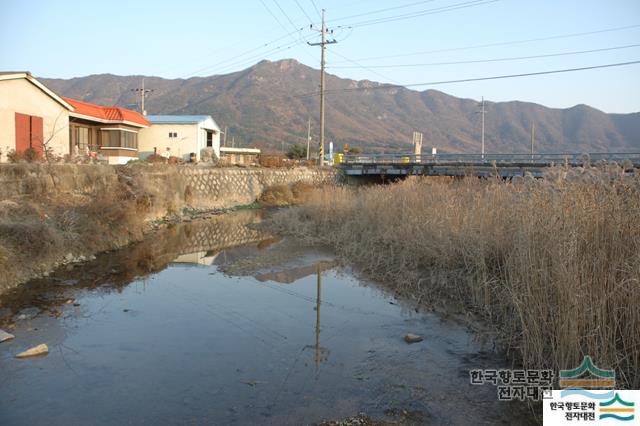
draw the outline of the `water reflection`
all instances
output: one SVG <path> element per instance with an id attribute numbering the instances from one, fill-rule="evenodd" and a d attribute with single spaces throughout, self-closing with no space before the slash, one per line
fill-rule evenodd
<path id="1" fill-rule="evenodd" d="M 246 210 L 218 216 L 209 219 L 169 226 L 149 235 L 142 241 L 120 250 L 101 254 L 94 261 L 63 267 L 47 278 L 36 279 L 17 287 L 0 296 L 0 308 L 4 308 L 0 317 L 0 324 L 10 321 L 10 315 L 30 306 L 34 306 L 55 314 L 56 308 L 67 303 L 74 292 L 80 289 L 95 289 L 99 288 L 103 291 L 120 291 L 135 280 L 141 280 L 164 269 L 171 263 L 207 266 L 212 265 L 220 252 L 231 247 L 250 244 L 266 247 L 273 242 L 273 238 L 265 232 L 250 226 L 261 222 L 265 214 L 259 210 Z"/>
<path id="2" fill-rule="evenodd" d="M 363 412 L 377 418 L 393 412 L 416 412 L 414 424 L 466 424 L 471 417 L 476 424 L 525 424 L 531 419 L 522 407 L 498 402 L 493 388 L 468 385 L 468 369 L 501 367 L 499 358 L 473 339 L 465 328 L 432 315 L 420 313 L 368 282 L 337 266 L 327 252 L 306 248 L 290 240 L 275 240 L 250 226 L 263 219 L 249 211 L 207 222 L 187 224 L 163 230 L 141 243 L 122 251 L 104 254 L 94 262 L 59 272 L 47 280 L 33 282 L 0 299 L 1 307 L 10 306 L 12 329 L 17 339 L 0 345 L 0 423 L 69 425 L 176 424 L 297 425 L 344 417 Z M 18 350 L 44 342 L 51 348 L 48 357 L 23 361 L 12 357 Z M 402 337 L 409 331 L 425 336 L 424 344 L 407 345 Z M 27 320 L 16 320 L 17 313 L 28 306 L 38 307 Z"/>

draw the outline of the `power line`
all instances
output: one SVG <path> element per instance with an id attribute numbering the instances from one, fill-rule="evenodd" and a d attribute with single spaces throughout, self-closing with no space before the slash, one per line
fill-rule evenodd
<path id="1" fill-rule="evenodd" d="M 321 13 L 320 12 L 316 5 L 315 1 L 314 0 L 310 0 L 311 4 L 312 2 L 313 7 L 317 14 L 320 19 L 322 19 Z"/>
<path id="2" fill-rule="evenodd" d="M 381 65 L 371 65 L 366 69 L 378 68 L 376 69 L 385 68 L 420 67 L 433 66 L 467 64 L 477 63 L 498 62 L 523 60 L 573 55 L 583 54 L 624 49 L 626 49 L 640 46 L 640 44 L 631 44 L 633 45 L 628 45 L 597 49 L 578 51 L 563 52 L 550 54 L 533 55 L 529 56 L 509 57 L 488 59 L 444 62 L 423 63 L 405 64 Z M 356 68 L 355 66 L 332 66 L 329 68 L 339 69 Z M 349 62 L 355 62 L 350 60 L 349 60 Z"/>
<path id="3" fill-rule="evenodd" d="M 275 53 L 287 50 L 301 43 L 302 42 L 295 39 L 294 38 L 293 42 L 279 46 L 273 48 L 267 51 L 230 63 L 221 67 L 216 68 L 216 72 L 222 73 L 227 71 L 235 67 L 245 65 L 253 65 L 256 60 L 262 59 L 271 55 Z M 215 65 L 209 68 L 216 67 Z"/>
<path id="4" fill-rule="evenodd" d="M 300 10 L 302 11 L 304 15 L 308 20 L 312 25 L 313 21 L 299 2 L 298 0 L 295 0 L 295 2 Z"/>
<path id="5" fill-rule="evenodd" d="M 236 59 L 247 55 L 254 52 L 262 49 L 288 37 L 291 35 L 301 31 L 303 29 L 292 32 L 288 32 L 286 34 L 261 45 L 234 56 L 225 60 L 217 62 L 215 65 L 204 67 L 178 78 L 187 78 L 203 71 L 209 70 L 213 68 L 217 67 L 222 64 L 230 62 Z"/>
<path id="6" fill-rule="evenodd" d="M 263 0 L 260 0 L 260 2 L 263 6 L 274 19 L 281 27 L 286 32 L 288 32 L 284 25 L 279 19 L 271 10 Z"/>
<path id="7" fill-rule="evenodd" d="M 373 19 L 371 20 L 347 24 L 355 28 L 358 27 L 373 25 L 418 17 L 423 16 L 440 13 L 484 5 L 501 1 L 499 0 L 473 0 L 471 1 L 464 2 L 446 6 L 399 15 L 382 18 Z"/>
<path id="8" fill-rule="evenodd" d="M 273 0 L 273 1 L 280 11 L 285 17 L 294 29 L 294 30 L 298 30 L 296 26 L 290 18 L 288 14 L 284 11 L 277 0 Z"/>
<path id="9" fill-rule="evenodd" d="M 369 67 L 362 65 L 355 61 L 350 59 L 339 53 L 334 50 L 333 53 L 338 56 L 354 64 L 358 68 L 364 69 L 369 71 L 385 79 L 394 83 L 398 83 L 397 81 L 374 70 Z M 344 68 L 342 67 L 336 67 L 339 68 Z M 327 68 L 331 68 L 333 67 L 329 67 Z M 352 68 L 354 67 L 350 67 L 348 68 Z"/>
<path id="10" fill-rule="evenodd" d="M 353 18 L 375 14 L 381 13 L 385 12 L 399 9 L 406 8 L 420 4 L 428 3 L 433 2 L 438 0 L 424 0 L 420 1 L 397 6 L 385 8 L 353 15 L 345 16 L 332 19 L 327 22 L 335 22 L 348 19 Z"/>
<path id="11" fill-rule="evenodd" d="M 574 72 L 579 71 L 598 69 L 631 65 L 640 64 L 640 60 L 633 61 L 599 65 L 583 67 L 544 71 L 515 74 L 493 76 L 451 80 L 437 81 L 421 83 L 415 83 L 399 85 L 390 85 L 388 84 L 370 87 L 363 87 L 339 89 L 329 90 L 325 92 L 328 94 L 333 93 L 366 91 L 394 89 L 402 88 L 426 86 L 481 81 L 514 78 L 530 76 L 546 75 L 550 74 Z M 318 96 L 317 92 L 298 95 L 293 97 L 301 97 Z"/>
<path id="12" fill-rule="evenodd" d="M 569 38 L 595 34 L 608 32 L 612 32 L 636 28 L 640 27 L 640 24 L 611 28 L 585 32 L 565 34 L 536 38 L 502 42 L 496 42 L 492 43 L 459 47 L 432 50 L 415 52 L 411 53 L 391 55 L 373 57 L 361 58 L 357 61 L 366 61 L 373 60 L 394 58 L 420 55 L 425 54 L 440 53 L 453 51 L 477 49 L 481 48 L 521 44 L 532 42 L 552 40 L 564 38 Z"/>
<path id="13" fill-rule="evenodd" d="M 279 4 L 278 0 L 273 0 L 273 1 L 277 7 L 294 29 L 294 31 L 298 31 L 298 30 L 293 22 L 288 15 Z M 300 41 L 302 42 L 306 41 L 302 38 L 301 34 L 298 34 Z M 265 7 L 266 9 L 266 4 L 261 0 L 260 0 Z M 276 19 L 277 21 L 277 19 L 273 13 L 272 16 Z M 271 12 L 267 7 L 267 11 L 268 9 L 271 14 Z M 302 29 L 304 28 L 300 28 L 300 30 Z M 280 22 L 279 19 L 278 22 Z M 305 53 L 307 53 L 306 50 Z"/>

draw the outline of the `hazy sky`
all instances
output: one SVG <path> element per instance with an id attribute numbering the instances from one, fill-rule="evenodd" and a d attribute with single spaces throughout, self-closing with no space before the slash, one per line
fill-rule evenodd
<path id="1" fill-rule="evenodd" d="M 339 43 L 328 47 L 328 71 L 342 77 L 406 84 L 485 77 L 600 65 L 640 60 L 640 35 L 640 0 L 443 0 L 349 1 L 315 0 L 315 6 L 326 9 L 328 23 Z M 307 28 L 311 19 L 317 25 L 319 18 L 312 0 L 172 1 L 80 1 L 0 0 L 0 70 L 30 70 L 35 76 L 68 78 L 102 73 L 148 75 L 177 78 L 227 73 L 245 68 L 262 59 L 294 58 L 310 66 L 319 67 L 319 48 L 306 45 L 307 40 L 316 41 L 318 35 Z M 566 107 L 585 103 L 608 112 L 640 112 L 640 64 L 628 66 L 522 78 L 414 87 L 417 91 L 434 88 L 456 96 L 496 101 L 515 100 L 531 101 L 554 107 Z M 594 50 L 598 52 L 504 61 L 446 64 L 441 63 L 561 54 Z M 542 38 L 548 39 L 516 43 L 512 42 Z M 407 18 L 390 21 L 390 17 Z M 403 67 L 377 68 L 390 65 Z"/>

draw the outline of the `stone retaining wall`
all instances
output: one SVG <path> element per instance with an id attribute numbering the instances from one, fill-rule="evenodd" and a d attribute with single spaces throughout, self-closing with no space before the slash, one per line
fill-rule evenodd
<path id="1" fill-rule="evenodd" d="M 170 206 L 159 205 L 149 212 L 151 218 L 164 215 L 167 209 L 177 210 L 186 207 L 199 209 L 224 208 L 253 203 L 268 186 L 283 185 L 304 182 L 312 185 L 333 184 L 340 180 L 340 174 L 333 168 L 322 169 L 302 167 L 286 169 L 270 168 L 220 168 L 189 165 L 174 166 L 170 165 L 144 165 L 132 166 L 84 165 L 4 164 L 0 166 L 0 200 L 9 199 L 24 196 L 39 196 L 48 194 L 65 193 L 97 194 L 101 192 L 118 190 L 118 183 L 125 183 L 133 190 L 157 195 L 157 199 L 169 200 Z"/>
<path id="2" fill-rule="evenodd" d="M 187 203 L 197 208 L 222 208 L 253 203 L 267 187 L 277 185 L 286 185 L 301 182 L 313 185 L 334 184 L 339 182 L 339 173 L 331 168 L 321 169 L 304 167 L 288 169 L 256 169 L 180 167 L 177 172 L 184 180 Z"/>

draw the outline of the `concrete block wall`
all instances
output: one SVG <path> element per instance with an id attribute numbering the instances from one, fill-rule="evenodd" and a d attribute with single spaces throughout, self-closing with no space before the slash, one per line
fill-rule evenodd
<path id="1" fill-rule="evenodd" d="M 334 168 L 319 169 L 303 167 L 288 169 L 251 168 L 247 169 L 231 168 L 202 168 L 185 166 L 178 169 L 178 173 L 184 180 L 187 203 L 196 208 L 222 208 L 253 203 L 267 187 L 277 185 L 288 185 L 298 182 L 303 182 L 313 185 L 336 184 L 341 179 L 339 174 Z"/>
<path id="2" fill-rule="evenodd" d="M 288 169 L 264 168 L 222 168 L 187 165 L 178 166 L 168 165 L 158 165 L 129 168 L 125 166 L 57 164 L 53 165 L 39 164 L 5 164 L 0 166 L 0 200 L 26 196 L 40 196 L 49 194 L 68 193 L 97 194 L 108 191 L 122 191 L 122 186 L 118 183 L 126 183 L 134 192 L 152 195 L 157 205 L 153 205 L 148 213 L 149 218 L 161 217 L 170 210 L 178 210 L 184 207 L 190 207 L 200 209 L 225 208 L 254 203 L 267 187 L 277 185 L 289 185 L 299 181 L 313 185 L 334 184 L 340 181 L 339 172 L 332 168 L 321 169 L 302 167 Z"/>

